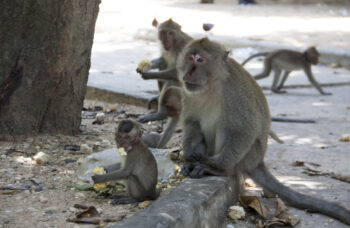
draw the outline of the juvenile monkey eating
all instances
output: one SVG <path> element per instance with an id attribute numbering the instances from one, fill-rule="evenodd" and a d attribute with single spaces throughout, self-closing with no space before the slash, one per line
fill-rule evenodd
<path id="1" fill-rule="evenodd" d="M 159 194 L 156 190 L 156 187 L 158 175 L 157 164 L 155 158 L 146 145 L 141 140 L 142 132 L 138 123 L 130 120 L 123 120 L 119 125 L 115 135 L 116 143 L 119 149 L 126 152 L 126 157 L 119 166 L 119 164 L 112 165 L 105 168 L 107 174 L 95 175 L 91 177 L 95 183 L 101 183 L 110 181 L 125 180 L 128 197 L 120 197 L 112 202 L 112 204 L 128 204 L 148 200 L 155 200 Z"/>
<path id="2" fill-rule="evenodd" d="M 319 84 L 315 79 L 312 73 L 311 66 L 318 64 L 319 53 L 316 48 L 313 46 L 305 50 L 303 53 L 290 50 L 283 49 L 270 52 L 257 53 L 257 54 L 251 56 L 242 63 L 243 67 L 247 62 L 256 57 L 265 56 L 264 63 L 264 67 L 263 72 L 253 77 L 257 80 L 262 79 L 268 77 L 272 70 L 274 71 L 274 77 L 273 82 L 271 87 L 271 91 L 275 93 L 285 93 L 287 91 L 281 90 L 290 73 L 295 70 L 303 70 L 306 75 L 313 86 L 323 95 L 331 95 L 331 93 L 324 92 Z M 281 74 L 284 69 L 284 73 L 282 79 L 279 85 L 278 84 Z"/>
<path id="3" fill-rule="evenodd" d="M 228 52 L 222 45 L 205 38 L 188 43 L 179 59 L 178 70 L 183 89 L 183 141 L 184 155 L 186 161 L 182 171 L 184 175 L 194 178 L 200 178 L 207 174 L 212 175 L 235 176 L 238 180 L 243 176 L 247 175 L 268 191 L 274 193 L 291 205 L 300 208 L 322 213 L 339 220 L 346 224 L 350 225 L 350 212 L 340 205 L 301 194 L 281 184 L 275 177 L 270 174 L 263 161 L 267 148 L 267 141 L 270 130 L 271 119 L 267 102 L 262 90 L 251 75 L 239 64 L 228 56 Z"/>
<path id="4" fill-rule="evenodd" d="M 159 94 L 159 100 L 162 100 L 162 97 L 168 87 L 173 86 L 180 86 L 177 76 L 176 65 L 177 58 L 185 46 L 192 38 L 182 31 L 180 25 L 171 19 L 170 19 L 158 25 L 158 38 L 160 42 L 161 52 L 161 57 L 151 61 L 151 69 L 159 69 L 159 71 L 154 71 L 150 70 L 142 71 L 139 69 L 136 71 L 141 74 L 142 78 L 147 80 L 154 79 L 158 80 Z M 157 120 L 162 120 L 167 118 L 167 114 L 163 110 L 161 106 L 158 101 L 158 109 L 156 113 L 154 113 L 142 116 L 138 119 L 139 122 L 144 123 Z M 158 97 L 150 100 L 149 103 L 149 109 L 151 102 L 158 99 Z"/>

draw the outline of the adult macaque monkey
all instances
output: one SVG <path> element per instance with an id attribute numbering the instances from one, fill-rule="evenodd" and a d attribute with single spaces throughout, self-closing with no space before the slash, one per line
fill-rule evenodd
<path id="1" fill-rule="evenodd" d="M 175 22 L 171 19 L 159 24 L 158 31 L 158 38 L 161 44 L 161 57 L 157 59 L 151 60 L 151 69 L 159 69 L 159 71 L 142 71 L 139 69 L 136 71 L 141 74 L 143 79 L 157 79 L 160 95 L 161 98 L 164 91 L 163 88 L 165 89 L 171 86 L 180 86 L 177 78 L 176 63 L 177 58 L 185 46 L 192 38 L 185 33 L 181 31 L 181 26 Z M 150 121 L 161 120 L 166 118 L 168 116 L 162 112 L 160 105 L 158 103 L 158 109 L 157 113 L 150 114 L 142 116 L 138 120 L 139 122 L 144 123 Z M 156 99 L 151 99 L 150 102 L 151 102 Z"/>
<path id="2" fill-rule="evenodd" d="M 277 93 L 285 93 L 287 91 L 281 90 L 291 71 L 298 70 L 303 70 L 311 83 L 322 95 L 331 95 L 331 93 L 327 93 L 323 91 L 321 87 L 315 79 L 312 73 L 311 65 L 317 65 L 318 61 L 319 53 L 316 48 L 313 46 L 305 50 L 303 53 L 284 49 L 271 52 L 258 53 L 251 56 L 242 63 L 242 66 L 246 64 L 250 60 L 256 57 L 261 56 L 265 56 L 263 72 L 253 77 L 257 80 L 268 77 L 272 69 L 274 72 L 274 77 L 271 89 L 272 92 Z M 278 86 L 280 75 L 283 69 L 284 70 L 284 74 L 281 81 Z"/>
<path id="3" fill-rule="evenodd" d="M 156 190 L 157 179 L 158 175 L 157 164 L 153 155 L 140 139 L 142 134 L 139 123 L 129 120 L 123 120 L 119 125 L 115 137 L 118 148 L 126 151 L 126 157 L 120 166 L 116 164 L 106 167 L 107 174 L 96 175 L 92 176 L 93 181 L 97 183 L 120 180 L 126 180 L 126 185 L 128 197 L 118 198 L 111 203 L 116 204 L 126 204 L 148 200 L 153 200 L 157 198 L 159 194 Z"/>
<path id="4" fill-rule="evenodd" d="M 164 113 L 168 118 L 167 124 L 165 129 L 162 135 L 152 133 L 145 135 L 142 139 L 146 145 L 150 147 L 163 148 L 170 139 L 172 135 L 176 128 L 177 124 L 179 120 L 182 109 L 182 105 L 181 101 L 182 97 L 182 89 L 179 87 L 172 86 L 165 89 L 164 92 L 160 98 L 159 112 Z"/>
<path id="5" fill-rule="evenodd" d="M 263 160 L 267 147 L 267 142 L 271 122 L 268 104 L 261 88 L 245 69 L 232 59 L 228 57 L 228 53 L 222 45 L 204 38 L 188 44 L 179 60 L 178 68 L 184 91 L 182 116 L 184 125 L 183 145 L 186 162 L 183 168 L 184 175 L 195 178 L 199 178 L 206 174 L 213 175 L 224 175 L 240 177 L 244 175 L 248 175 L 265 189 L 275 194 L 293 206 L 325 214 L 350 225 L 350 211 L 336 204 L 301 194 L 281 184 L 266 168 Z"/>

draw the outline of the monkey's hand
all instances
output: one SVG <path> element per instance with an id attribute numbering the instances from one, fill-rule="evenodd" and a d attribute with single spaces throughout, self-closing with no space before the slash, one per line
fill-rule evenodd
<path id="1" fill-rule="evenodd" d="M 189 175 L 191 178 L 200 178 L 204 176 L 209 168 L 208 166 L 201 163 L 199 163 L 197 164 L 196 165 L 192 171 Z"/>
<path id="2" fill-rule="evenodd" d="M 105 182 L 101 180 L 101 177 L 105 175 L 102 174 L 98 174 L 94 175 L 91 177 L 94 182 L 94 183 L 98 183 Z"/>
<path id="3" fill-rule="evenodd" d="M 141 61 L 140 61 L 136 70 L 137 73 L 139 73 L 150 70 L 152 65 L 152 63 L 148 60 L 143 60 Z"/>
<path id="4" fill-rule="evenodd" d="M 181 173 L 185 176 L 189 176 L 192 170 L 193 170 L 194 164 L 190 162 L 186 162 L 183 167 L 182 166 Z"/>

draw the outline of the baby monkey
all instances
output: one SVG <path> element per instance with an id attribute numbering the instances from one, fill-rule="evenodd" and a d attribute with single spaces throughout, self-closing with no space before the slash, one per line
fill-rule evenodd
<path id="1" fill-rule="evenodd" d="M 252 59 L 261 56 L 265 56 L 263 72 L 253 77 L 257 80 L 268 77 L 272 69 L 274 72 L 274 77 L 271 89 L 272 92 L 277 93 L 285 93 L 287 91 L 281 90 L 291 71 L 298 70 L 303 70 L 311 83 L 322 95 L 331 95 L 331 93 L 324 92 L 319 84 L 315 79 L 312 73 L 311 65 L 317 65 L 318 63 L 319 53 L 316 48 L 313 46 L 305 50 L 303 53 L 290 50 L 283 49 L 270 52 L 258 53 L 251 56 L 242 63 L 242 66 Z M 278 84 L 282 70 L 285 70 L 281 81 L 279 85 Z"/>
<path id="2" fill-rule="evenodd" d="M 116 164 L 106 167 L 107 174 L 96 175 L 92 176 L 93 181 L 96 183 L 121 180 L 125 180 L 126 184 L 127 194 L 129 196 L 120 196 L 111 203 L 114 204 L 127 204 L 149 200 L 155 200 L 159 194 L 156 190 L 157 179 L 158 177 L 157 163 L 153 155 L 145 144 L 141 140 L 142 133 L 140 125 L 137 122 L 129 120 L 123 120 L 118 127 L 115 135 L 116 143 L 119 149 L 123 149 L 126 153 L 126 157 L 121 164 Z"/>

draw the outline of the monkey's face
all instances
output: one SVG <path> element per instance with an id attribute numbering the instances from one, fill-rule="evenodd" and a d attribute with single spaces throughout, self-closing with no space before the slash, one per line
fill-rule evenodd
<path id="1" fill-rule="evenodd" d="M 185 57 L 185 63 L 184 72 L 182 76 L 183 83 L 186 91 L 192 93 L 200 92 L 200 91 L 204 90 L 208 80 L 208 76 L 206 68 L 207 68 L 208 60 L 204 55 L 194 52 L 190 53 L 188 53 Z"/>
<path id="2" fill-rule="evenodd" d="M 142 132 L 138 125 L 139 124 L 129 120 L 123 120 L 119 125 L 117 130 L 116 131 L 115 137 L 116 143 L 119 148 L 122 147 L 124 148 L 126 152 L 129 152 L 132 148 L 135 143 L 139 141 L 142 135 Z"/>
<path id="3" fill-rule="evenodd" d="M 174 30 L 170 29 L 160 29 L 159 34 L 159 40 L 161 41 L 163 48 L 167 51 L 169 51 L 173 49 L 176 37 L 176 32 Z"/>
<path id="4" fill-rule="evenodd" d="M 317 65 L 318 63 L 319 53 L 315 47 L 311 47 L 309 48 L 305 51 L 305 55 L 308 62 L 314 65 Z"/>

